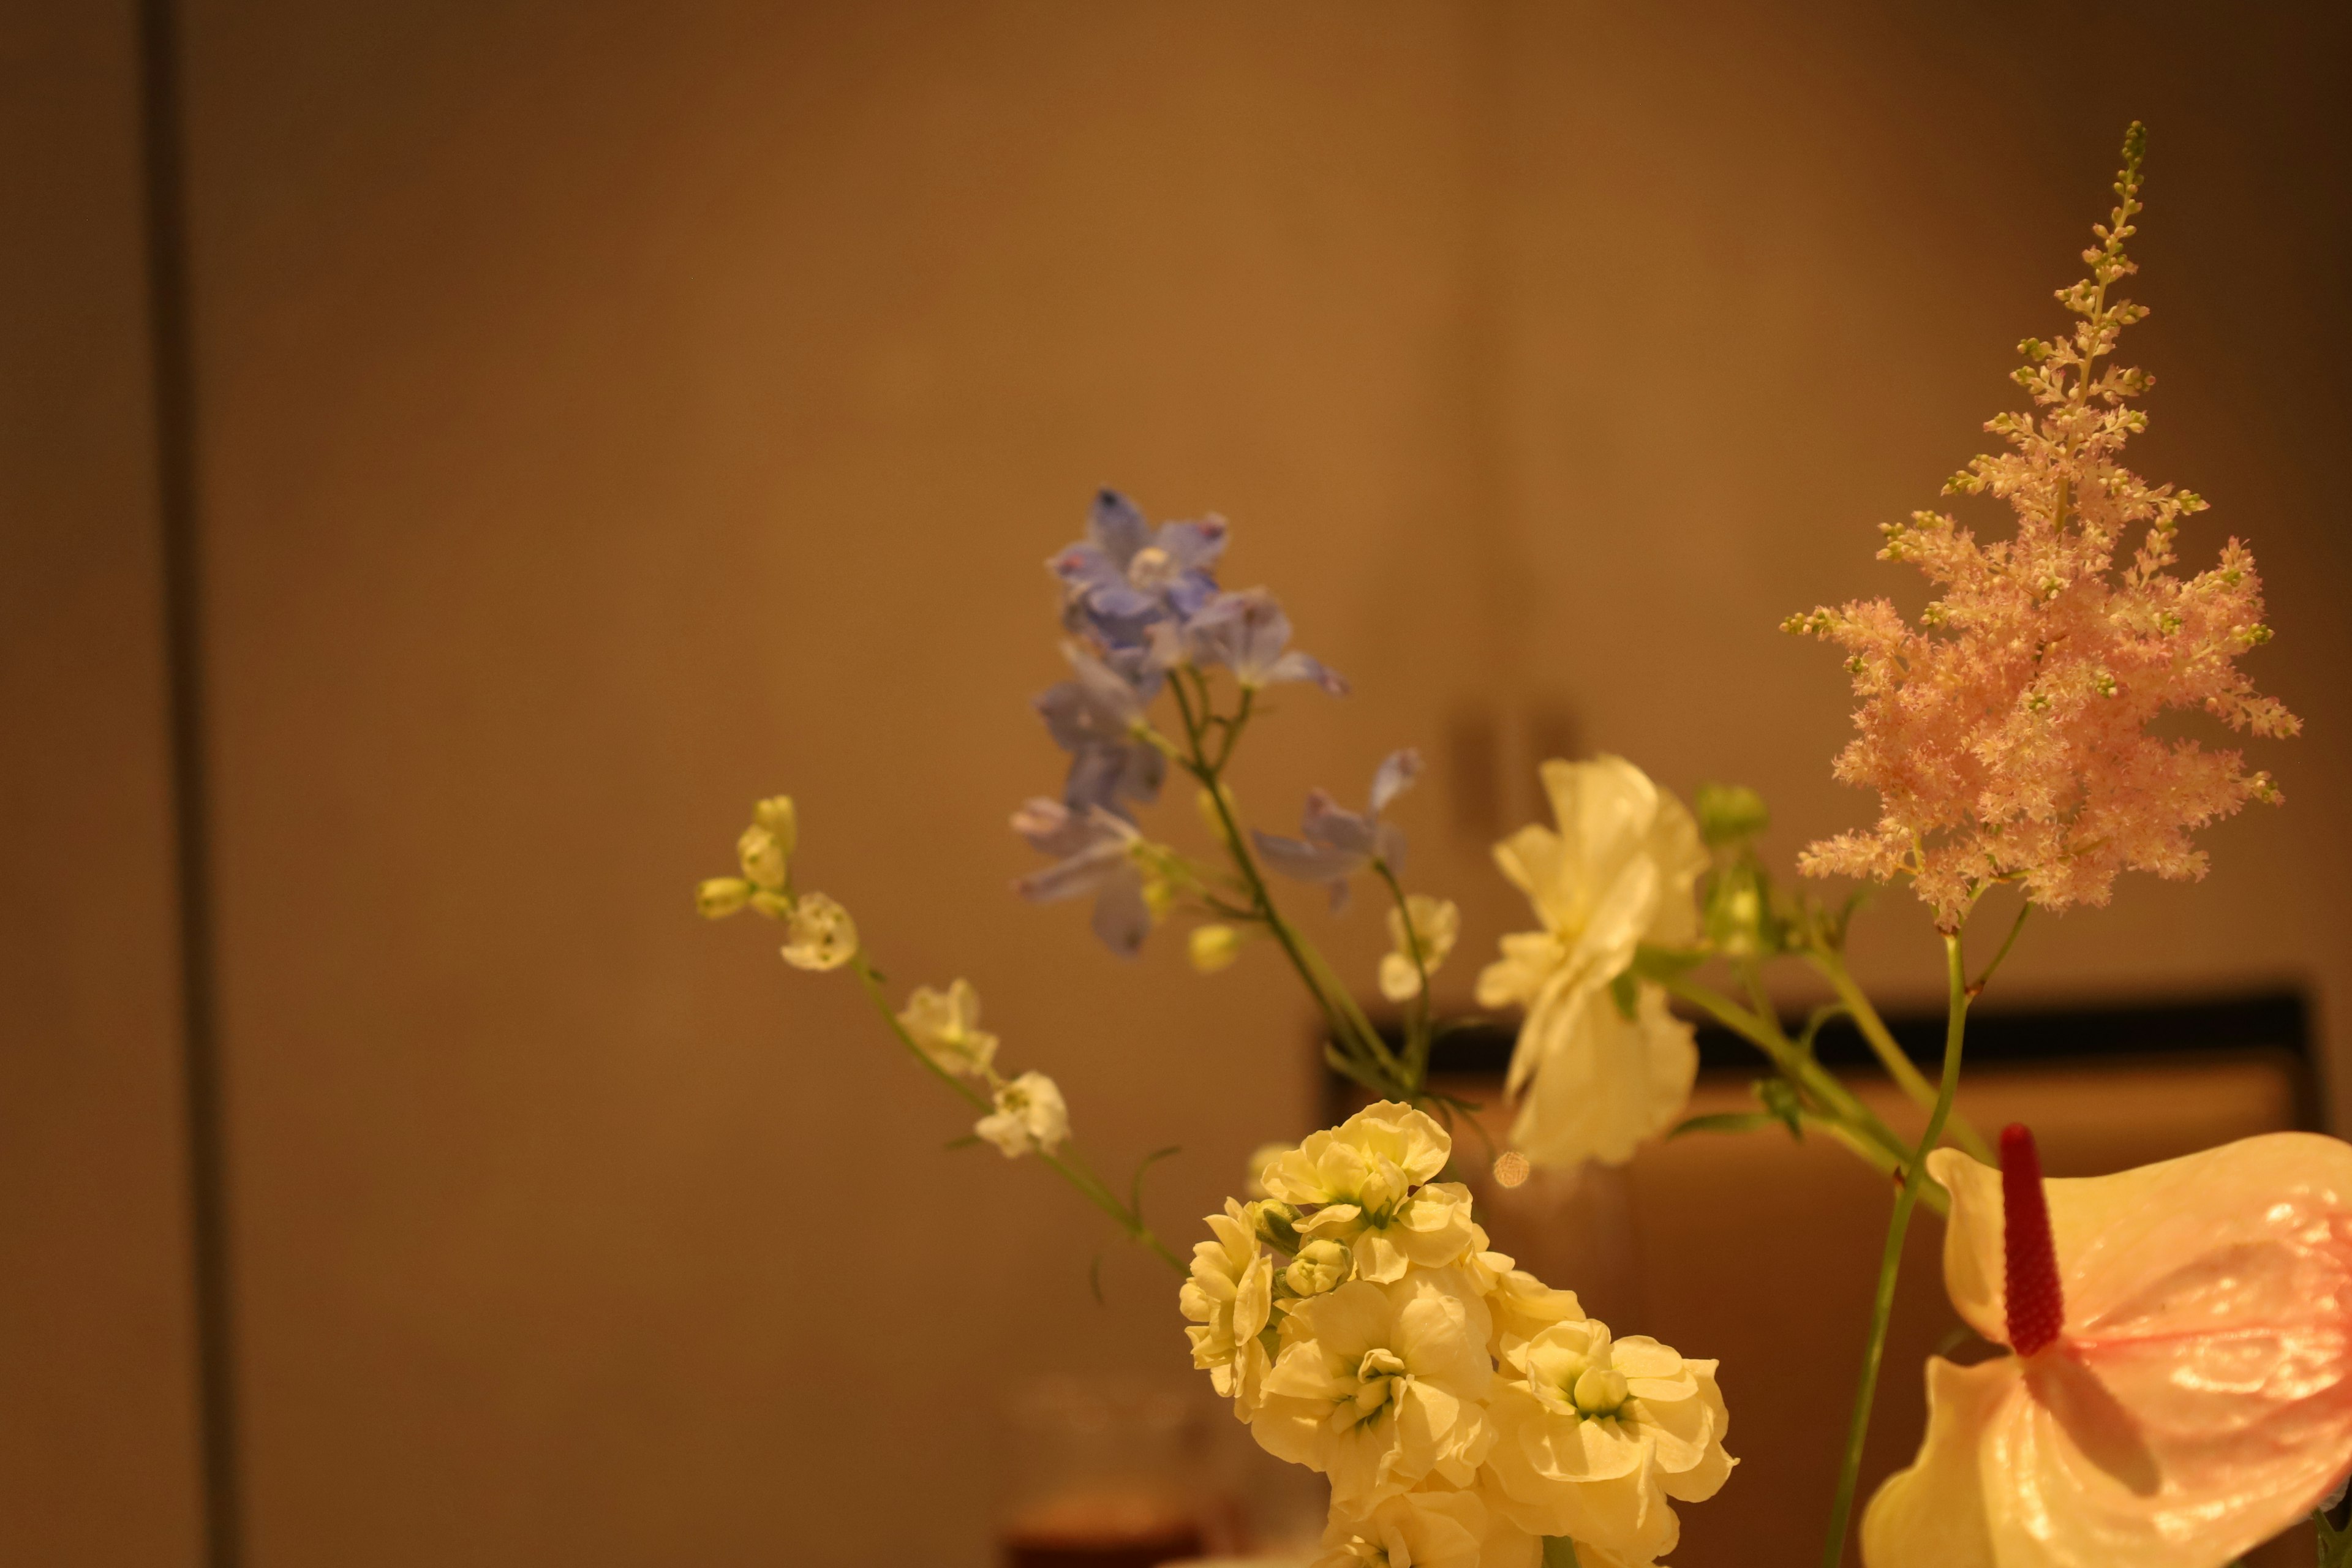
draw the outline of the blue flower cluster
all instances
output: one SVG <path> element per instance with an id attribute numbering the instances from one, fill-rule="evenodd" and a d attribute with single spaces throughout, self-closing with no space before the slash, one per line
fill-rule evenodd
<path id="1" fill-rule="evenodd" d="M 1264 588 L 1223 591 L 1214 574 L 1227 543 L 1228 525 L 1217 516 L 1151 525 L 1128 498 L 1107 489 L 1097 496 L 1085 535 L 1046 563 L 1062 587 L 1062 616 L 1071 675 L 1034 700 L 1051 737 L 1071 757 L 1060 800 L 1033 799 L 1013 822 L 1036 848 L 1062 858 L 1015 885 L 1024 896 L 1041 900 L 1095 894 L 1097 931 L 1116 952 L 1135 952 L 1150 924 L 1132 847 L 1141 842 L 1131 825 L 1135 807 L 1158 799 L 1169 761 L 1149 736 L 1146 711 L 1178 667 L 1228 669 L 1245 690 L 1300 680 L 1344 695 L 1347 683 L 1312 657 L 1289 647 L 1291 625 L 1276 599 Z"/>

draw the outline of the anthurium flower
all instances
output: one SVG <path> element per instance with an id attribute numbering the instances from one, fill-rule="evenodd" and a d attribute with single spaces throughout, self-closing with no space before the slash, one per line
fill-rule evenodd
<path id="1" fill-rule="evenodd" d="M 1302 816 L 1301 836 L 1295 838 L 1253 830 L 1252 837 L 1258 852 L 1272 868 L 1295 879 L 1328 886 L 1333 909 L 1344 908 L 1349 895 L 1349 879 L 1381 860 L 1392 873 L 1402 870 L 1406 847 L 1403 830 L 1381 819 L 1385 807 L 1415 783 L 1423 767 L 1418 751 L 1407 747 L 1386 757 L 1376 771 L 1364 813 L 1341 809 L 1328 793 L 1319 788 L 1309 793 Z"/>
<path id="2" fill-rule="evenodd" d="M 1277 1457 L 1315 1468 L 1329 1477 L 1335 1502 L 1367 1507 L 1436 1475 L 1458 1486 L 1472 1484 L 1493 1436 L 1480 1405 L 1494 1377 L 1485 1349 L 1490 1325 L 1485 1305 L 1458 1270 L 1417 1269 L 1385 1286 L 1359 1279 L 1294 1307 L 1283 1319 L 1280 1352 L 1251 1425 L 1258 1443 Z"/>
<path id="3" fill-rule="evenodd" d="M 1879 1489 L 1863 1521 L 1863 1552 L 1870 1568 L 2218 1568 L 2309 1513 L 2352 1468 L 2352 1145 L 2312 1134 L 2275 1133 L 2105 1177 L 2042 1181 L 2029 1134 L 2004 1132 L 2001 1173 L 1948 1149 L 1929 1154 L 1929 1170 L 1951 1195 L 1944 1270 L 1952 1302 L 1972 1329 L 2017 1353 L 1964 1368 L 1938 1358 L 1927 1363 L 1930 1415 L 1919 1458 Z"/>
<path id="4" fill-rule="evenodd" d="M 1543 929 L 1503 938 L 1503 957 L 1480 973 L 1476 994 L 1481 1006 L 1522 1005 L 1526 1015 L 1506 1086 L 1516 1096 L 1533 1084 L 1513 1128 L 1513 1141 L 1538 1163 L 1566 1164 L 1592 1157 L 1615 1164 L 1630 1158 L 1635 1144 L 1669 1126 L 1685 1103 L 1697 1062 L 1689 1029 L 1670 1016 L 1655 987 L 1641 987 L 1632 1018 L 1624 1016 L 1607 989 L 1629 966 L 1641 942 L 1679 946 L 1696 939 L 1700 921 L 1693 888 L 1709 860 L 1688 809 L 1624 759 L 1604 756 L 1589 763 L 1547 762 L 1540 772 L 1559 827 L 1527 826 L 1495 847 L 1502 873 L 1529 898 Z"/>

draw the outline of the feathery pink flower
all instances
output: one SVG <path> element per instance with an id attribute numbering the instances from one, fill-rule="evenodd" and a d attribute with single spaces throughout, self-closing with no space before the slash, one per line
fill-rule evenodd
<path id="1" fill-rule="evenodd" d="M 2147 723 L 2167 709 L 2200 709 L 2237 730 L 2272 737 L 2295 734 L 2300 722 L 2274 700 L 2258 695 L 2236 658 L 2269 638 L 2252 555 L 2232 537 L 2211 569 L 2185 579 L 2172 574 L 2179 521 L 2207 507 L 2192 491 L 2149 484 L 2120 463 L 2121 447 L 2147 421 L 2132 403 L 2154 378 L 2110 362 L 2119 332 L 2147 311 L 2110 290 L 2137 269 L 2122 247 L 2135 229 L 2144 133 L 2136 123 L 2126 140 L 2116 208 L 2084 255 L 2092 275 L 2056 295 L 2079 320 L 2070 339 L 2025 341 L 2017 380 L 2037 407 L 1989 421 L 2009 450 L 1978 458 L 1946 484 L 1946 494 L 1994 495 L 2017 513 L 2013 538 L 1983 542 L 1948 514 L 1917 511 L 1907 523 L 1885 525 L 1881 559 L 1913 562 L 1941 591 L 1915 629 L 1883 598 L 1791 617 L 1783 629 L 1817 636 L 1848 650 L 1859 734 L 1836 759 L 1835 777 L 1881 793 L 1879 823 L 1810 845 L 1799 862 L 1805 873 L 1885 879 L 1906 872 L 1948 930 L 1987 885 L 2020 881 L 2035 905 L 2105 904 L 2118 872 L 2137 868 L 2171 879 L 2200 878 L 2207 863 L 2189 834 L 2254 800 L 2280 799 L 2266 772 L 2247 772 L 2240 752 L 2149 736 Z M 2117 566 L 2121 540 L 2145 531 L 2127 564 Z"/>

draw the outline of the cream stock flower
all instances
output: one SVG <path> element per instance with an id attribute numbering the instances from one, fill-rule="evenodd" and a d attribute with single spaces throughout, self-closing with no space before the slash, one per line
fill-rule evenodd
<path id="1" fill-rule="evenodd" d="M 1540 1568 L 1542 1542 L 1490 1510 L 1477 1491 L 1456 1488 L 1431 1487 L 1386 1498 L 1368 1510 L 1334 1506 L 1323 1539 L 1327 1550 L 1312 1568 Z"/>
<path id="2" fill-rule="evenodd" d="M 1692 1361 L 1644 1336 L 1612 1341 L 1604 1324 L 1582 1319 L 1556 1323 L 1507 1353 L 1504 1380 L 1488 1407 L 1498 1434 L 1487 1463 L 1500 1487 L 1496 1500 L 1521 1527 L 1538 1534 L 1569 1537 L 1642 1560 L 1673 1550 L 1680 1526 L 1668 1500 L 1703 1501 L 1721 1487 L 1734 1462 L 1722 1447 L 1728 1419 L 1710 1361 Z"/>
<path id="3" fill-rule="evenodd" d="M 786 940 L 781 950 L 783 959 L 795 967 L 812 971 L 829 971 L 847 963 L 858 951 L 858 937 L 853 919 L 843 906 L 824 893 L 807 893 L 794 900 L 785 916 Z"/>
<path id="4" fill-rule="evenodd" d="M 1347 1280 L 1351 1268 L 1351 1253 L 1344 1244 L 1326 1239 L 1305 1242 L 1293 1260 L 1283 1269 L 1283 1282 L 1293 1295 L 1309 1298 L 1326 1293 Z"/>
<path id="5" fill-rule="evenodd" d="M 1186 1330 L 1196 1368 L 1209 1371 L 1217 1392 L 1236 1401 L 1236 1413 L 1245 1419 L 1255 1405 L 1270 1359 L 1261 1339 L 1271 1317 L 1274 1263 L 1259 1247 L 1250 1209 L 1230 1198 L 1223 1214 L 1206 1216 L 1213 1239 L 1195 1244 L 1189 1279 L 1180 1291 L 1180 1310 L 1192 1323 Z"/>
<path id="6" fill-rule="evenodd" d="M 1054 1152 L 1069 1136 L 1069 1122 L 1065 1100 L 1055 1083 L 1044 1073 L 1030 1070 L 998 1088 L 994 1096 L 995 1111 L 975 1123 L 975 1133 L 997 1146 L 1009 1159 L 1032 1152 Z"/>
<path id="7" fill-rule="evenodd" d="M 1689 1030 L 1664 1013 L 1662 997 L 1647 987 L 1631 1023 L 1616 1012 L 1606 989 L 1630 964 L 1639 943 L 1686 944 L 1699 933 L 1695 882 L 1709 863 L 1694 819 L 1681 803 L 1622 758 L 1605 756 L 1590 763 L 1547 762 L 1540 771 L 1559 829 L 1530 825 L 1495 847 L 1501 871 L 1529 898 L 1544 929 L 1503 938 L 1503 957 L 1481 973 L 1475 995 L 1481 1006 L 1522 1005 L 1527 1015 L 1509 1070 L 1506 1091 L 1517 1096 L 1534 1080 L 1513 1128 L 1513 1141 L 1539 1163 L 1568 1164 L 1591 1157 L 1622 1163 L 1638 1142 L 1665 1130 L 1685 1101 L 1697 1060 Z"/>
<path id="8" fill-rule="evenodd" d="M 920 1049 L 937 1064 L 959 1075 L 976 1076 L 988 1071 L 999 1044 L 996 1036 L 978 1029 L 980 1003 L 973 986 L 960 977 L 944 993 L 924 985 L 916 989 L 897 1018 Z"/>
<path id="9" fill-rule="evenodd" d="M 1271 1453 L 1328 1475 L 1336 1502 L 1366 1507 L 1435 1475 L 1458 1486 L 1471 1484 L 1494 1436 L 1481 1405 L 1494 1377 L 1485 1349 L 1491 1326 L 1487 1310 L 1462 1274 L 1451 1269 L 1421 1270 L 1385 1285 L 1359 1280 L 1292 1308 L 1281 1323 L 1282 1348 L 1252 1421 L 1254 1436 Z"/>
<path id="10" fill-rule="evenodd" d="M 2007 1273 L 2025 1261 L 2011 1250 L 2003 1174 L 1950 1150 L 1929 1154 L 1929 1171 L 1952 1196 L 1944 1255 L 1947 1287 L 1961 1318 L 1987 1339 L 2035 1350 L 1965 1366 L 1928 1361 L 1929 1423 L 1917 1459 L 1885 1483 L 1866 1510 L 1860 1538 L 1870 1568 L 2217 1568 L 2307 1515 L 2352 1467 L 2352 1146 L 2309 1133 L 2275 1133 L 2108 1176 L 2037 1183 L 2047 1207 L 2046 1237 L 2039 1280 L 2013 1289 Z M 2014 1157 L 2004 1136 L 2004 1166 L 2023 1176 Z"/>
<path id="11" fill-rule="evenodd" d="M 1453 901 L 1413 893 L 1407 898 L 1405 910 L 1391 909 L 1386 919 L 1393 951 L 1382 958 L 1379 971 L 1379 986 L 1384 997 L 1392 1002 L 1405 1002 L 1421 994 L 1424 973 L 1433 976 L 1449 955 L 1458 937 L 1460 923 L 1459 909 Z M 1420 951 L 1417 963 L 1405 924 L 1408 914 Z"/>
<path id="12" fill-rule="evenodd" d="M 1262 1179 L 1271 1197 L 1316 1210 L 1297 1221 L 1302 1236 L 1341 1241 L 1352 1248 L 1358 1278 L 1377 1282 L 1398 1280 L 1412 1265 L 1438 1268 L 1462 1258 L 1473 1237 L 1469 1190 L 1459 1184 L 1433 1183 L 1450 1157 L 1451 1139 L 1427 1114 L 1395 1101 L 1382 1101 L 1360 1110 L 1339 1128 L 1319 1131 L 1268 1165 Z"/>

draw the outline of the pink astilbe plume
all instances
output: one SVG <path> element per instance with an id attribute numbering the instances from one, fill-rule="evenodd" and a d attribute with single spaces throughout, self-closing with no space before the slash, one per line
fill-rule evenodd
<path id="1" fill-rule="evenodd" d="M 2134 230 L 2145 132 L 2136 122 L 2126 136 L 2116 208 L 2084 256 L 2092 275 L 2056 295 L 2079 320 L 2069 341 L 2027 340 L 2014 379 L 2032 395 L 2036 412 L 2002 414 L 1986 425 L 2010 449 L 1977 458 L 1947 483 L 1946 494 L 1992 494 L 2017 512 L 2015 537 L 1984 543 L 1949 515 L 1916 511 L 1907 523 L 1885 525 L 1881 559 L 1913 562 L 1941 591 L 1915 629 L 1883 598 L 1791 617 L 1783 629 L 1819 636 L 1849 650 L 1859 733 L 1835 761 L 1835 777 L 1881 793 L 1884 812 L 1876 826 L 1811 844 L 1800 859 L 1805 873 L 1884 879 L 1906 872 L 1948 930 L 1992 882 L 2020 881 L 2035 905 L 2105 904 L 2117 872 L 2137 868 L 2175 879 L 2201 877 L 2207 862 L 2189 834 L 2256 799 L 2280 799 L 2267 773 L 2245 770 L 2241 753 L 2148 736 L 2147 723 L 2165 709 L 2197 708 L 2258 736 L 2294 735 L 2300 722 L 2274 700 L 2257 695 L 2236 658 L 2269 638 L 2252 555 L 2232 537 L 2211 569 L 2184 580 L 2171 573 L 2179 521 L 2207 507 L 2193 492 L 2147 483 L 2120 464 L 2121 447 L 2147 421 L 2132 402 L 2154 378 L 2108 362 L 2121 330 L 2147 312 L 2109 291 L 2137 269 L 2122 247 Z M 2118 541 L 2144 530 L 2127 565 L 2117 568 Z"/>

